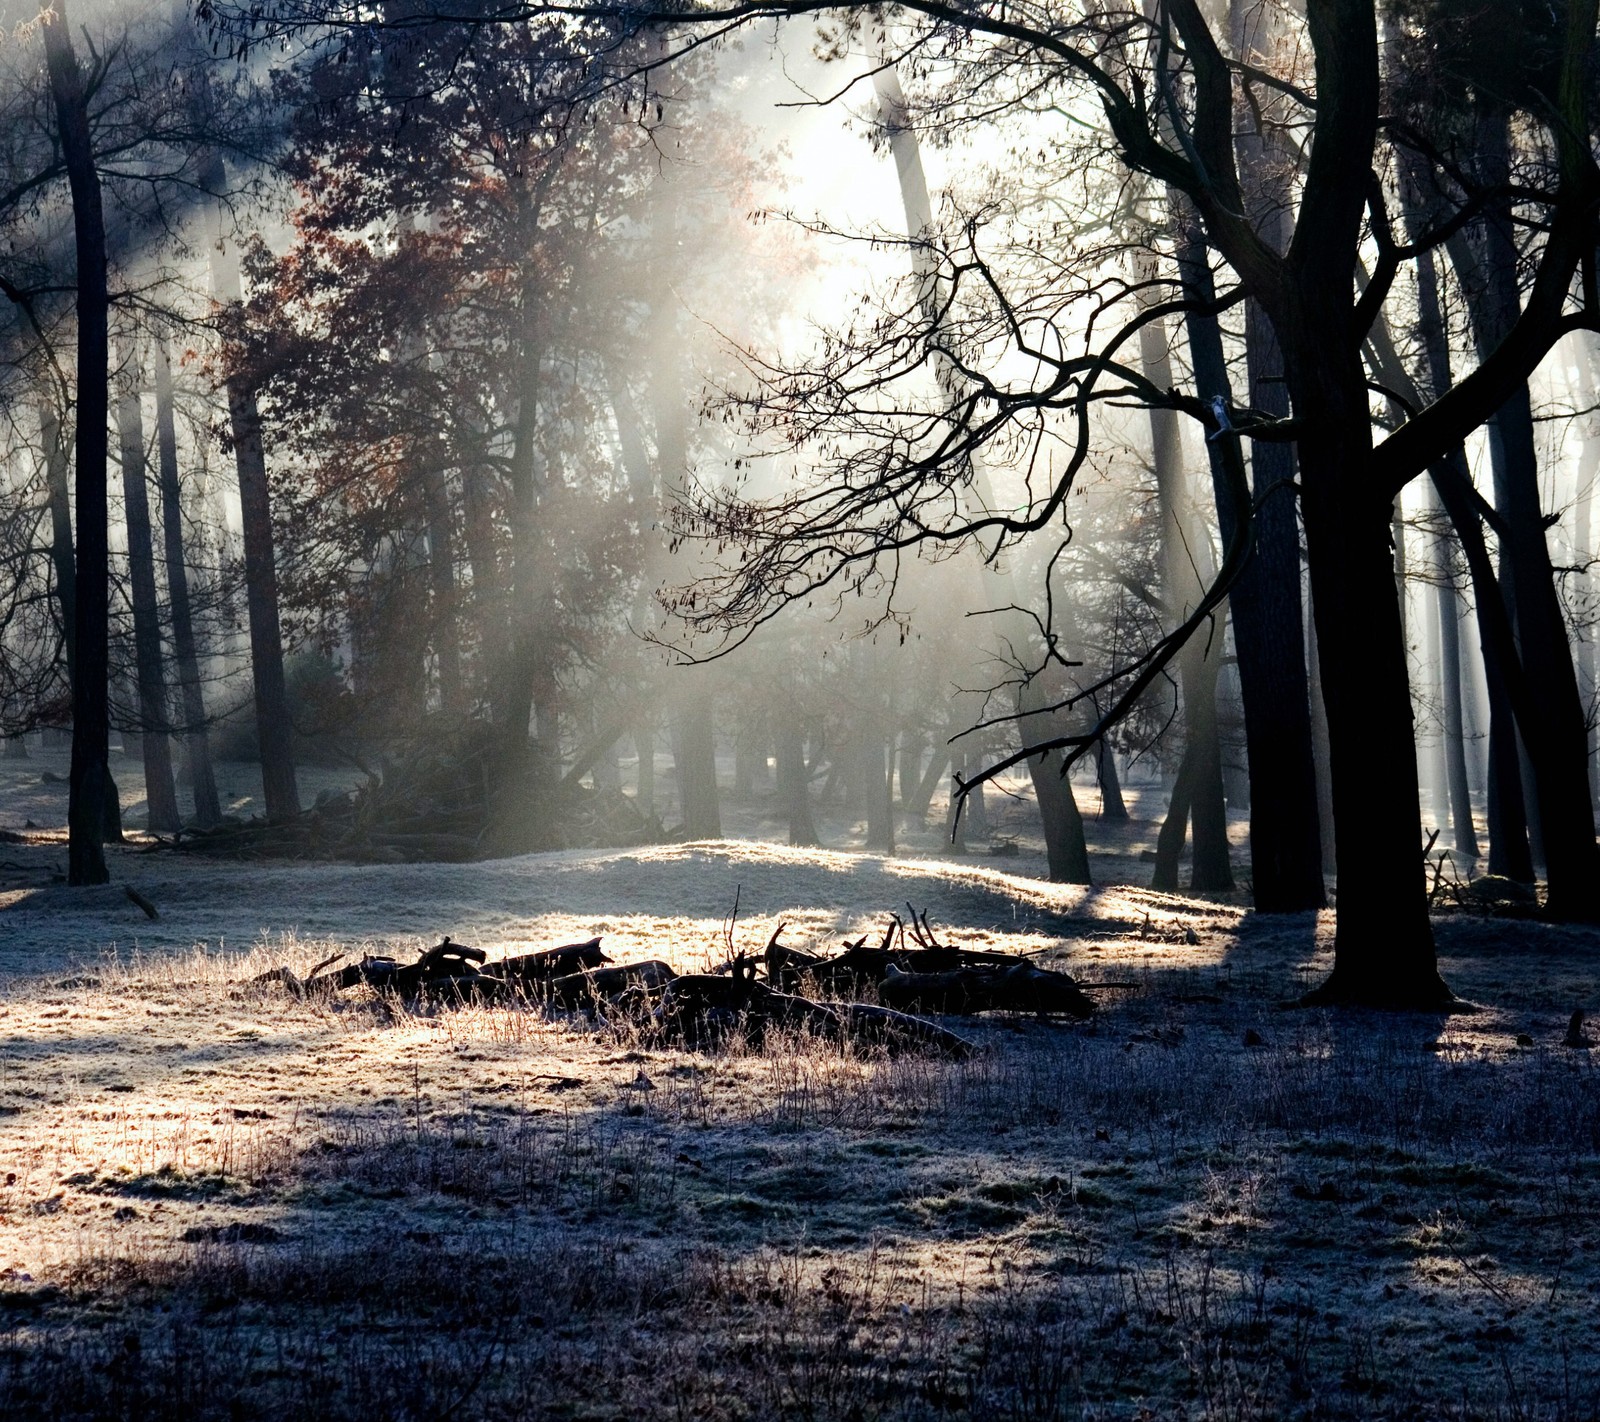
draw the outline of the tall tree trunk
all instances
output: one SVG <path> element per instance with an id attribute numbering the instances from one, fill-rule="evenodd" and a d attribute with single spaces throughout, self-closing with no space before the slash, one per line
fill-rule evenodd
<path id="1" fill-rule="evenodd" d="M 1259 912 L 1293 912 L 1319 908 L 1325 903 L 1324 864 L 1332 864 L 1331 803 L 1320 814 L 1306 639 L 1299 532 L 1294 491 L 1295 453 L 1289 444 L 1255 442 L 1250 449 L 1251 486 L 1255 501 L 1254 550 L 1230 597 L 1250 785 L 1250 837 L 1253 903 Z M 1288 248 L 1294 165 L 1282 137 L 1286 105 L 1269 94 L 1264 109 L 1241 110 L 1234 144 L 1247 211 L 1263 242 L 1280 255 Z M 1277 333 L 1259 300 L 1245 304 L 1245 405 L 1282 419 L 1291 411 Z M 1187 318 L 1198 394 L 1232 399 L 1218 321 L 1195 314 Z M 1229 25 L 1237 54 L 1274 53 L 1282 20 L 1275 9 L 1245 0 L 1231 0 Z M 1229 545 L 1238 521 L 1222 460 L 1243 457 L 1237 440 L 1225 437 L 1209 444 L 1222 545 Z M 1186 294 L 1210 299 L 1215 293 L 1202 232 L 1185 233 L 1180 256 Z"/>
<path id="2" fill-rule="evenodd" d="M 107 796 L 113 793 L 109 767 L 108 666 L 109 563 L 107 501 L 108 411 L 108 309 L 106 233 L 90 129 L 85 79 L 71 43 L 65 0 L 58 0 L 40 20 L 60 143 L 71 191 L 77 271 L 77 371 L 75 627 L 76 667 L 73 682 L 73 738 L 69 788 L 68 883 L 78 886 L 109 881 L 104 849 Z"/>
<path id="3" fill-rule="evenodd" d="M 804 752 L 804 731 L 799 715 L 790 698 L 777 709 L 777 774 L 780 798 L 789 824 L 789 842 L 792 847 L 812 847 L 820 843 L 812 814 L 810 800 L 810 775 Z"/>
<path id="4" fill-rule="evenodd" d="M 1489 840 L 1488 873 L 1530 883 L 1534 876 L 1528 838 L 1514 716 L 1505 685 L 1502 659 L 1485 621 L 1492 615 L 1487 598 L 1504 607 L 1502 590 L 1492 575 L 1484 582 L 1485 566 L 1478 563 L 1473 581 L 1489 706 L 1489 755 L 1486 818 Z M 1440 302 L 1436 269 L 1431 251 L 1423 251 L 1418 260 L 1418 331 L 1431 392 L 1436 399 L 1453 385 L 1448 335 Z M 1414 237 L 1427 223 L 1414 197 L 1415 183 L 1406 175 L 1404 186 L 1407 228 Z M 1470 482 L 1464 452 L 1457 450 L 1446 461 Z M 1476 514 L 1462 509 L 1460 518 L 1476 521 Z M 1470 799 L 1465 804 L 1470 828 Z M 1447 492 L 1435 485 L 1442 498 Z"/>
<path id="5" fill-rule="evenodd" d="M 448 488 L 443 472 L 430 468 L 422 475 L 427 518 L 428 563 L 431 598 L 431 640 L 435 658 L 442 709 L 453 721 L 463 713 L 465 705 L 458 622 L 453 529 Z"/>
<path id="6" fill-rule="evenodd" d="M 1181 758 L 1168 803 L 1168 808 L 1158 835 L 1151 888 L 1166 892 L 1176 892 L 1179 888 L 1179 865 L 1186 838 L 1194 781 L 1199 759 L 1191 745 L 1187 745 Z"/>
<path id="7" fill-rule="evenodd" d="M 478 686 L 491 719 L 496 682 L 503 672 L 506 657 L 505 630 L 506 618 L 491 499 L 490 472 L 482 466 L 472 466 L 463 472 L 464 537 L 471 579 L 471 605 L 478 643 Z"/>
<path id="8" fill-rule="evenodd" d="M 1574 539 L 1580 568 L 1579 587 L 1588 602 L 1595 586 L 1590 564 L 1595 555 L 1594 518 L 1594 489 L 1596 477 L 1600 474 L 1600 428 L 1595 427 L 1595 416 L 1591 414 L 1591 427 L 1584 439 L 1577 476 L 1577 486 L 1574 504 Z M 1595 645 L 1596 629 L 1592 624 L 1581 631 L 1577 652 L 1577 673 L 1588 725 L 1587 746 L 1590 790 L 1592 796 L 1600 797 L 1600 757 L 1596 756 L 1597 674 Z M 1589 389 L 1600 388 L 1600 365 L 1591 339 L 1587 353 L 1592 380 Z"/>
<path id="9" fill-rule="evenodd" d="M 51 561 L 61 615 L 69 685 L 75 685 L 76 645 L 76 580 L 69 480 L 69 456 L 62 435 L 61 423 L 54 409 L 42 403 L 38 412 L 45 463 L 47 492 L 51 518 Z"/>
<path id="10" fill-rule="evenodd" d="M 1432 538 L 1438 633 L 1438 659 L 1442 717 L 1441 742 L 1454 847 L 1461 854 L 1475 860 L 1479 854 L 1466 764 L 1460 642 L 1460 608 L 1448 540 L 1436 520 L 1442 513 L 1433 490 L 1436 529 Z"/>
<path id="11" fill-rule="evenodd" d="M 908 122 L 906 103 L 895 66 L 886 63 L 873 72 L 880 119 L 895 163 L 908 237 L 913 244 L 912 263 L 921 288 L 920 301 L 930 320 L 937 320 L 940 303 L 936 271 L 925 250 L 917 246 L 934 230 L 933 213 L 916 136 Z M 1081 819 L 1070 780 L 1059 772 L 1065 758 L 1058 751 L 1028 760 L 1052 878 L 1072 882 L 1089 883 L 1088 855 Z M 1033 648 L 1033 625 L 1025 618 L 996 618 L 1001 639 L 1017 648 Z M 999 584 L 994 602 L 1002 608 L 1017 605 L 1009 574 L 996 562 L 984 564 L 987 580 Z M 976 456 L 973 460 L 975 498 L 981 505 L 992 506 L 986 471 Z M 943 361 L 936 370 L 941 385 L 953 396 L 960 386 L 959 375 Z M 1019 719 L 1019 732 L 1025 745 L 1038 727 L 1039 718 Z M 1019 717 L 1028 709 L 1020 690 L 1017 705 Z M 963 819 L 953 819 L 952 829 L 965 835 Z M 981 785 L 971 793 L 981 797 Z"/>
<path id="12" fill-rule="evenodd" d="M 154 833 L 173 833 L 182 828 L 172 770 L 170 712 L 163 662 L 149 502 L 141 390 L 142 361 L 136 348 L 130 347 L 125 358 L 117 410 L 128 551 L 129 577 L 134 626 L 137 710 L 147 802 L 147 828 Z"/>
<path id="13" fill-rule="evenodd" d="M 1194 835 L 1192 887 L 1199 892 L 1223 891 L 1233 888 L 1216 706 L 1216 681 L 1224 641 L 1221 615 L 1179 650 L 1177 663 L 1184 715 L 1185 743 L 1184 760 L 1190 763 L 1189 809 Z M 1149 413 L 1158 502 L 1161 510 L 1161 549 L 1165 600 L 1174 623 L 1184 621 L 1202 600 L 1206 568 L 1210 566 L 1209 542 L 1194 517 L 1183 466 L 1181 435 L 1175 410 L 1152 408 Z M 1139 330 L 1142 373 L 1161 391 L 1174 384 L 1165 321 L 1151 321 Z"/>
<path id="14" fill-rule="evenodd" d="M 1278 324 L 1296 417 L 1304 424 L 1299 446 L 1302 494 L 1327 721 L 1338 871 L 1338 903 L 1334 973 L 1309 1000 L 1413 1008 L 1443 1005 L 1452 1000 L 1437 971 L 1421 862 L 1421 818 L 1413 722 L 1401 621 L 1393 575 L 1389 499 L 1369 493 L 1361 478 L 1372 456 L 1366 380 L 1349 333 L 1349 287 L 1312 274 L 1295 293 L 1293 319 Z"/>
<path id="15" fill-rule="evenodd" d="M 674 752 L 684 833 L 690 840 L 721 838 L 720 809 L 715 767 L 715 740 L 709 700 L 696 698 L 679 716 L 676 727 Z"/>
<path id="16" fill-rule="evenodd" d="M 184 722 L 184 741 L 196 823 L 203 829 L 220 823 L 221 809 L 212 765 L 197 643 L 194 634 L 184 533 L 171 370 L 165 344 L 156 345 L 155 380 L 158 438 L 158 464 L 162 503 L 164 550 L 175 653 Z"/>
<path id="17" fill-rule="evenodd" d="M 1600 865 L 1588 771 L 1588 729 L 1545 535 L 1530 396 L 1524 383 L 1494 416 L 1504 459 L 1505 487 L 1495 490 L 1502 519 L 1501 544 L 1509 563 L 1510 598 L 1522 669 L 1538 693 L 1525 701 L 1533 719 L 1519 728 L 1533 769 L 1548 882 L 1547 910 L 1553 918 L 1600 922 Z M 1481 287 L 1466 273 L 1470 309 L 1479 343 L 1487 350 L 1497 346 L 1521 314 L 1517 248 L 1508 207 L 1492 209 L 1484 220 L 1485 249 Z M 1510 172 L 1508 123 L 1501 115 L 1485 122 L 1479 147 L 1484 176 L 1491 182 L 1504 181 Z"/>
<path id="18" fill-rule="evenodd" d="M 240 498 L 248 625 L 255 710 L 266 817 L 270 823 L 294 819 L 300 812 L 285 673 L 270 495 L 256 391 L 240 378 L 227 381 L 226 392 Z M 218 203 L 219 230 L 212 257 L 213 290 L 224 308 L 237 304 L 242 296 L 237 256 L 220 227 L 222 204 Z M 210 176 L 214 189 L 220 193 L 223 177 L 219 160 Z"/>

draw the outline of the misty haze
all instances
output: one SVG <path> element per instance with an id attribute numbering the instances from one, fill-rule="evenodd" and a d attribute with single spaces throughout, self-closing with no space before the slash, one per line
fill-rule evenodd
<path id="1" fill-rule="evenodd" d="M 1600 633 L 1600 0 L 513 0 L 0 0 L 0 1413 L 16 1419 L 923 1422 L 1073 1419 L 1600 1419 L 1600 877 L 1596 638 Z"/>

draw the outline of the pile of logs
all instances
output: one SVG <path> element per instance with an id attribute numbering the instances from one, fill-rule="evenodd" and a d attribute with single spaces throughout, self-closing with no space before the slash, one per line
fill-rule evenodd
<path id="1" fill-rule="evenodd" d="M 880 944 L 869 947 L 866 937 L 847 944 L 840 954 L 826 958 L 781 945 L 782 924 L 763 953 L 768 981 L 785 987 L 811 986 L 831 994 L 858 997 L 870 992 L 882 1004 L 903 1011 L 966 1015 L 990 1010 L 1087 1018 L 1095 1011 L 1094 1003 L 1070 975 L 1040 968 L 1027 956 L 958 948 L 939 942 L 926 917 L 908 906 L 908 920 L 892 915 Z"/>
<path id="2" fill-rule="evenodd" d="M 781 924 L 760 956 L 737 954 L 714 973 L 680 974 L 658 959 L 617 965 L 602 949 L 600 938 L 489 962 L 485 951 L 446 939 L 410 963 L 371 954 L 340 968 L 341 953 L 318 964 L 304 979 L 282 967 L 253 979 L 254 985 L 281 984 L 297 997 L 328 997 L 361 986 L 410 1005 L 518 1002 L 560 1009 L 602 1012 L 664 1041 L 698 1049 L 714 1048 L 737 1036 L 758 1044 L 769 1030 L 801 1032 L 835 1042 L 899 1051 L 924 1051 L 962 1060 L 975 1050 L 969 1041 L 917 1013 L 944 1015 L 999 1011 L 1086 1018 L 1095 1005 L 1070 975 L 1042 969 L 1023 956 L 959 949 L 938 942 L 925 917 L 912 913 L 908 924 L 894 915 L 881 943 L 875 948 L 858 939 L 830 958 L 783 946 Z"/>

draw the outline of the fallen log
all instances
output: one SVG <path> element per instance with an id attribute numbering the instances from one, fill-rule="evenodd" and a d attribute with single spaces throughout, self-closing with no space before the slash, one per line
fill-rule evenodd
<path id="1" fill-rule="evenodd" d="M 663 990 L 679 976 L 668 964 L 659 960 L 646 960 L 637 963 L 582 971 L 555 978 L 549 982 L 542 996 L 547 1004 L 570 1008 L 597 1006 L 604 1002 L 615 1002 L 631 994 L 645 996 Z"/>
<path id="2" fill-rule="evenodd" d="M 960 1061 L 976 1051 L 972 1043 L 937 1025 L 888 1008 L 849 1003 L 827 1004 L 772 989 L 743 972 L 732 975 L 702 974 L 678 977 L 665 987 L 654 1021 L 662 1035 L 692 1048 L 718 1048 L 738 1033 L 759 1044 L 768 1028 L 807 1032 L 830 1041 L 882 1046 L 887 1051 L 912 1050 L 932 1051 Z"/>

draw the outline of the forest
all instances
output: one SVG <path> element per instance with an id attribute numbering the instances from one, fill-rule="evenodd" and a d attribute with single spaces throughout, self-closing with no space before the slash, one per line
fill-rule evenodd
<path id="1" fill-rule="evenodd" d="M 1600 507 L 1600 0 L 0 0 L 0 1414 L 21 1419 L 889 1422 L 1600 1418 L 1600 844 Z"/>

